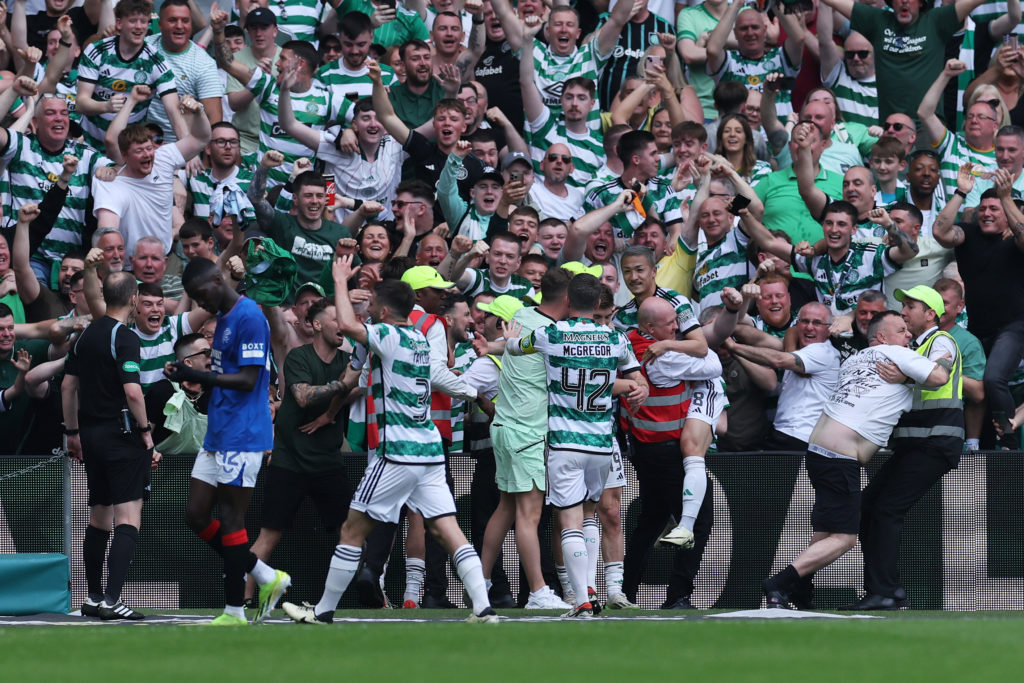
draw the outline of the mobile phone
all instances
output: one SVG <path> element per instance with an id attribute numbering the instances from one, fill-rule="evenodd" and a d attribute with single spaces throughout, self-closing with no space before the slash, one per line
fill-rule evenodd
<path id="1" fill-rule="evenodd" d="M 510 182 L 521 182 L 523 178 L 523 171 L 509 171 L 509 178 Z"/>
<path id="2" fill-rule="evenodd" d="M 729 208 L 730 214 L 739 215 L 740 210 L 747 208 L 751 202 L 751 199 L 743 195 L 736 195 L 733 200 Z"/>
<path id="3" fill-rule="evenodd" d="M 360 98 L 360 94 L 354 91 L 353 92 L 349 92 L 344 95 L 344 98 L 348 100 L 353 102 L 357 102 Z"/>
<path id="4" fill-rule="evenodd" d="M 645 59 L 645 64 L 646 68 L 650 68 L 656 65 L 659 67 L 663 67 L 664 63 L 664 58 L 660 56 L 652 55 L 648 55 Z"/>
<path id="5" fill-rule="evenodd" d="M 775 86 L 779 91 L 787 90 L 791 90 L 795 87 L 796 83 L 796 77 L 784 77 L 776 80 L 775 82 Z"/>

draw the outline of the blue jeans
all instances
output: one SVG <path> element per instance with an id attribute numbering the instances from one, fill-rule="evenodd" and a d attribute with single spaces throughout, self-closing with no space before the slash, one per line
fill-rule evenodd
<path id="1" fill-rule="evenodd" d="M 1009 323 L 993 336 L 980 339 L 988 356 L 983 380 L 990 411 L 994 413 L 1002 413 L 1008 418 L 1012 418 L 1016 407 L 1007 382 L 1016 371 L 1024 354 L 1024 319 Z"/>

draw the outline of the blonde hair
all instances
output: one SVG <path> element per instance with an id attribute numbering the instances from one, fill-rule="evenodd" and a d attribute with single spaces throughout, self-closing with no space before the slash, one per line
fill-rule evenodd
<path id="1" fill-rule="evenodd" d="M 974 104 L 979 100 L 998 100 L 997 115 L 999 122 L 999 127 L 1005 126 L 1011 123 L 1009 111 L 999 91 L 994 85 L 988 84 L 982 84 L 975 89 L 969 98 L 964 108 L 965 112 Z"/>

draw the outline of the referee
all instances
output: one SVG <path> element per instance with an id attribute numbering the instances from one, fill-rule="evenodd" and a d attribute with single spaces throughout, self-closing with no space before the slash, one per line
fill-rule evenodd
<path id="1" fill-rule="evenodd" d="M 70 455 L 85 464 L 89 494 L 90 520 L 84 536 L 83 557 L 89 594 L 81 609 L 82 615 L 109 620 L 118 619 L 139 620 L 145 617 L 121 602 L 120 596 L 138 539 L 144 493 L 149 483 L 149 469 L 160 461 L 160 455 L 155 450 L 140 383 L 140 339 L 125 326 L 136 305 L 138 293 L 135 277 L 127 272 L 117 272 L 108 276 L 102 286 L 107 315 L 86 328 L 68 355 L 62 387 L 64 421 Z M 104 556 L 112 525 L 115 533 L 107 557 L 108 578 L 106 590 L 102 588 Z"/>

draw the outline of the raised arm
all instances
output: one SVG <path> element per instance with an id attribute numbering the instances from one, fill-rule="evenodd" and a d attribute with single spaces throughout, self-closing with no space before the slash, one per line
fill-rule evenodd
<path id="1" fill-rule="evenodd" d="M 708 37 L 706 48 L 706 70 L 709 75 L 719 71 L 726 59 L 725 46 L 729 35 L 732 31 L 739 12 L 744 5 L 737 0 L 731 3 L 719 22 Z"/>
<path id="2" fill-rule="evenodd" d="M 519 60 L 520 66 L 520 86 L 527 122 L 535 121 L 542 115 L 546 108 L 535 82 L 535 68 L 531 57 L 527 55 L 527 58 Z"/>
<path id="3" fill-rule="evenodd" d="M 891 218 L 885 208 L 875 208 L 870 211 L 868 215 L 871 220 L 885 229 L 891 244 L 888 253 L 891 260 L 897 263 L 904 263 L 914 257 L 920 251 L 917 243 L 908 236 Z"/>
<path id="4" fill-rule="evenodd" d="M 942 71 L 926 92 L 918 107 L 917 114 L 930 139 L 930 143 L 934 146 L 940 144 L 948 130 L 939 118 L 936 113 L 946 87 L 948 83 L 966 70 L 966 66 L 962 61 L 955 59 L 950 59 L 946 63 Z"/>
<path id="5" fill-rule="evenodd" d="M 774 236 L 760 221 L 753 217 L 746 208 L 740 211 L 741 224 L 744 230 L 758 248 L 771 254 L 789 263 L 792 257 L 792 245 L 783 238 Z"/>
<path id="6" fill-rule="evenodd" d="M 955 6 L 958 22 L 962 23 L 972 11 L 989 0 L 956 0 Z"/>
<path id="7" fill-rule="evenodd" d="M 765 348 L 755 347 L 737 343 L 730 346 L 730 350 L 732 354 L 758 364 L 776 369 L 789 370 L 799 373 L 805 373 L 804 363 L 796 354 Z"/>
<path id="8" fill-rule="evenodd" d="M 825 82 L 835 68 L 843 60 L 843 54 L 833 39 L 835 30 L 834 9 L 824 2 L 819 3 L 816 26 L 820 68 L 819 73 L 821 81 Z"/>
<path id="9" fill-rule="evenodd" d="M 790 64 L 799 69 L 802 62 L 802 53 L 806 30 L 803 24 L 803 13 L 791 14 L 783 11 L 776 14 L 782 27 L 786 32 L 786 39 L 782 45 Z"/>
<path id="10" fill-rule="evenodd" d="M 483 4 L 478 0 L 468 0 L 464 6 L 464 11 L 472 16 L 472 24 L 468 39 L 468 47 L 456 58 L 456 65 L 461 72 L 463 81 L 470 80 L 474 70 L 485 48 L 486 36 L 483 17 Z"/>
<path id="11" fill-rule="evenodd" d="M 367 334 L 365 326 L 356 315 L 349 298 L 348 281 L 352 275 L 352 255 L 347 255 L 334 258 L 332 265 L 332 275 L 335 286 L 335 303 L 338 319 L 339 330 L 346 336 L 354 341 L 364 345 L 367 343 Z"/>
<path id="12" fill-rule="evenodd" d="M 625 190 L 612 202 L 602 207 L 592 210 L 574 221 L 568 226 L 568 233 L 562 252 L 562 262 L 577 261 L 583 255 L 587 240 L 600 226 L 609 221 L 616 215 L 629 209 L 632 205 L 634 194 L 631 190 Z"/>
<path id="13" fill-rule="evenodd" d="M 181 100 L 180 106 L 182 110 L 191 115 L 191 125 L 187 136 L 180 138 L 175 144 L 186 161 L 200 154 L 209 142 L 211 135 L 211 126 L 203 105 L 190 95 L 185 95 Z"/>
<path id="14" fill-rule="evenodd" d="M 368 72 L 373 84 L 372 97 L 373 106 L 378 120 L 392 137 L 400 144 L 404 146 L 410 135 L 410 130 L 406 125 L 396 114 L 382 82 L 380 65 L 374 60 L 367 58 L 365 62 Z"/>
<path id="15" fill-rule="evenodd" d="M 102 248 L 92 248 L 86 256 L 83 280 L 83 291 L 90 313 L 95 321 L 101 318 L 106 314 L 106 305 L 102 295 L 102 285 L 98 273 L 98 269 L 104 261 Z"/>
<path id="16" fill-rule="evenodd" d="M 118 138 L 120 134 L 127 126 L 133 110 L 137 104 L 149 100 L 151 93 L 149 86 L 141 85 L 134 85 L 127 98 L 122 95 L 115 95 L 111 100 L 117 113 L 107 129 L 104 140 L 106 155 L 115 162 L 122 163 L 121 153 L 118 144 Z"/>
<path id="17" fill-rule="evenodd" d="M 1013 197 L 1013 178 L 1007 170 L 999 168 L 995 173 L 994 182 L 1005 213 L 1009 229 L 1013 235 L 1016 246 L 1024 252 L 1024 214 L 1018 209 Z"/>
<path id="18" fill-rule="evenodd" d="M 497 107 L 492 107 L 485 112 L 485 118 L 495 126 L 501 128 L 505 135 L 508 150 L 521 152 L 528 157 L 530 156 L 528 145 L 518 130 L 509 120 L 503 111 Z"/>
<path id="19" fill-rule="evenodd" d="M 797 179 L 798 191 L 810 213 L 817 220 L 821 218 L 830 200 L 827 194 L 815 185 L 816 175 L 810 141 L 810 123 L 797 125 L 793 132 L 793 139 L 797 146 L 797 154 L 794 160 L 793 169 Z"/>
<path id="20" fill-rule="evenodd" d="M 290 67 L 280 72 L 278 76 L 279 95 L 278 112 L 278 122 L 282 129 L 289 135 L 310 149 L 318 150 L 321 140 L 321 132 L 310 127 L 298 121 L 294 113 L 290 91 L 297 81 L 297 63 L 293 63 Z"/>
<path id="21" fill-rule="evenodd" d="M 602 55 L 608 55 L 615 48 L 623 29 L 631 16 L 640 4 L 640 0 L 623 0 L 617 2 L 608 19 L 597 32 L 597 44 L 598 52 Z"/>
<path id="22" fill-rule="evenodd" d="M 999 43 L 1005 36 L 1010 34 L 1021 22 L 1022 16 L 1022 12 L 1020 0 L 1007 0 L 1007 13 L 999 16 L 991 21 L 989 25 L 989 33 L 995 43 Z"/>
<path id="23" fill-rule="evenodd" d="M 967 163 L 958 168 L 957 183 L 957 188 L 933 223 L 932 228 L 933 236 L 940 245 L 946 248 L 954 248 L 964 242 L 965 234 L 963 228 L 955 223 L 956 217 L 960 210 L 967 195 L 974 188 L 973 164 Z"/>
<path id="24" fill-rule="evenodd" d="M 851 17 L 855 1 L 856 0 L 820 0 L 821 4 L 827 5 L 847 18 Z"/>
<path id="25" fill-rule="evenodd" d="M 218 3 L 214 2 L 211 6 L 210 19 L 210 25 L 213 31 L 214 55 L 218 66 L 244 85 L 248 83 L 252 77 L 255 70 L 234 59 L 234 54 L 226 42 L 224 30 L 229 20 L 229 16 L 226 11 L 219 9 Z M 232 106 L 236 111 L 246 104 L 236 107 L 233 101 Z"/>
<path id="26" fill-rule="evenodd" d="M 263 156 L 250 183 L 246 193 L 255 210 L 258 229 L 266 235 L 273 223 L 276 211 L 266 198 L 266 186 L 269 170 L 283 164 L 284 158 L 282 153 L 276 150 L 268 150 Z"/>
<path id="27" fill-rule="evenodd" d="M 24 304 L 30 304 L 36 300 L 40 292 L 41 286 L 32 269 L 30 262 L 29 234 L 29 225 L 39 212 L 38 204 L 25 204 L 19 209 L 17 223 L 11 251 L 11 259 L 14 272 L 18 295 Z"/>
<path id="28" fill-rule="evenodd" d="M 504 30 L 506 40 L 514 51 L 519 51 L 525 42 L 521 24 L 517 15 L 508 0 L 491 0 L 491 5 L 493 10 Z"/>

